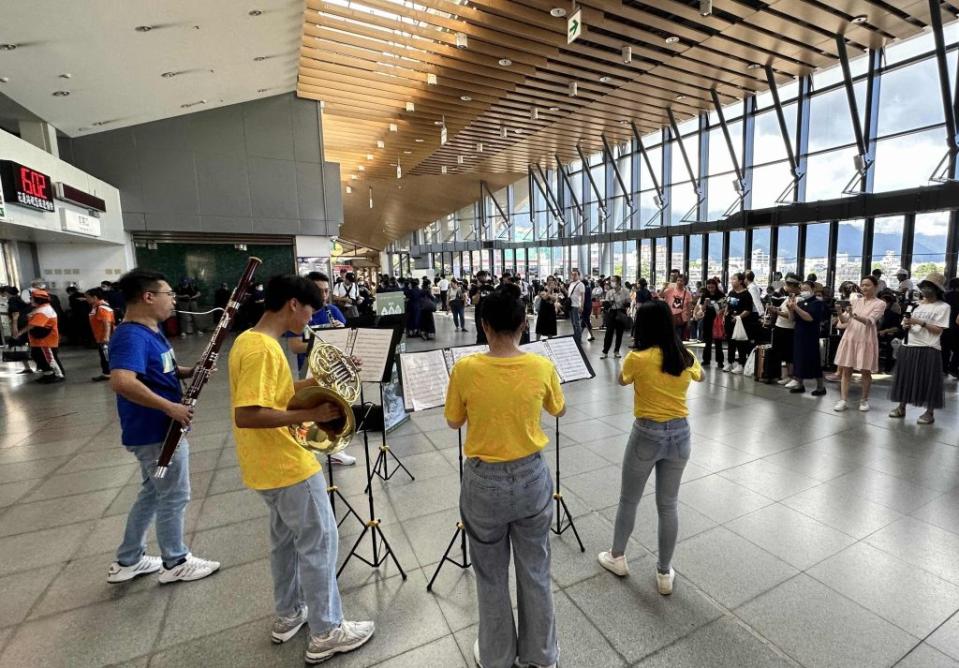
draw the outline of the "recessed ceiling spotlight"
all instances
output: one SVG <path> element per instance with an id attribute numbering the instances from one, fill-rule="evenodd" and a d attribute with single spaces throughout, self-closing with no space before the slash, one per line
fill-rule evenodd
<path id="1" fill-rule="evenodd" d="M 858 15 L 852 18 L 852 23 L 857 24 L 863 24 L 867 22 L 868 18 L 868 16 L 864 15 Z"/>
<path id="2" fill-rule="evenodd" d="M 270 57 L 266 56 L 258 56 L 253 58 L 254 62 L 259 62 L 267 60 Z"/>
<path id="3" fill-rule="evenodd" d="M 599 77 L 599 82 L 603 83 L 607 83 L 611 80 L 609 76 L 603 76 Z"/>
<path id="4" fill-rule="evenodd" d="M 665 42 L 668 44 L 674 44 L 679 42 L 680 41 L 679 37 L 672 35 L 667 37 L 666 36 Z"/>
<path id="5" fill-rule="evenodd" d="M 434 125 L 437 126 L 442 126 L 444 125 L 443 121 L 434 121 Z"/>
<path id="6" fill-rule="evenodd" d="M 677 95 L 675 99 L 678 101 L 681 101 L 686 99 L 686 96 L 684 95 Z"/>
<path id="7" fill-rule="evenodd" d="M 10 51 L 14 50 L 18 48 L 18 45 L 14 43 L 3 43 L 5 44 L 0 44 L 0 50 Z"/>
<path id="8" fill-rule="evenodd" d="M 262 15 L 262 11 L 257 9 L 253 9 L 248 12 L 248 15 L 252 17 L 256 17 Z"/>
<path id="9" fill-rule="evenodd" d="M 162 79 L 163 78 L 172 78 L 176 77 L 179 73 L 180 72 L 168 71 L 170 72 L 165 72 L 161 74 Z"/>
<path id="10" fill-rule="evenodd" d="M 382 140 L 377 140 L 376 145 L 377 143 L 377 148 L 381 149 L 385 148 L 385 142 Z"/>
<path id="11" fill-rule="evenodd" d="M 412 151 L 408 150 L 404 150 L 403 153 L 404 155 L 408 155 L 412 154 Z"/>
<path id="12" fill-rule="evenodd" d="M 503 67 L 508 67 L 512 65 L 513 64 L 511 59 L 507 58 L 501 58 L 503 59 L 499 59 L 498 64 Z"/>
<path id="13" fill-rule="evenodd" d="M 53 91 L 52 95 L 56 97 L 65 97 L 70 95 L 70 91 L 63 90 Z"/>
<path id="14" fill-rule="evenodd" d="M 145 33 L 150 31 L 154 28 L 153 27 L 149 25 L 141 25 L 135 27 L 135 31 Z"/>
<path id="15" fill-rule="evenodd" d="M 70 79 L 72 78 L 72 74 L 68 73 L 63 73 L 59 75 L 59 78 L 64 79 Z"/>
<path id="16" fill-rule="evenodd" d="M 421 138 L 416 138 L 414 141 L 417 143 L 423 143 L 425 140 Z"/>
<path id="17" fill-rule="evenodd" d="M 357 167 L 358 171 L 362 171 L 361 172 L 365 171 L 365 166 L 361 165 L 358 165 Z"/>
<path id="18" fill-rule="evenodd" d="M 10 81 L 9 77 L 3 76 L 4 77 L 0 77 L 0 83 L 6 83 Z"/>
<path id="19" fill-rule="evenodd" d="M 618 122 L 622 125 L 628 125 L 629 123 L 630 122 L 626 119 L 622 119 Z"/>
<path id="20" fill-rule="evenodd" d="M 460 95 L 460 99 L 465 102 L 468 102 L 472 100 L 471 96 L 466 95 L 462 95 L 461 97 Z"/>
<path id="21" fill-rule="evenodd" d="M 763 66 L 759 63 L 752 63 L 747 66 L 747 69 L 752 70 L 756 70 L 761 68 Z"/>
<path id="22" fill-rule="evenodd" d="M 374 155 L 372 154 L 368 154 L 367 153 L 366 158 L 368 161 L 372 161 L 374 159 Z"/>
<path id="23" fill-rule="evenodd" d="M 415 104 L 410 101 L 405 103 L 405 108 L 407 112 L 414 112 L 415 110 Z"/>
<path id="24" fill-rule="evenodd" d="M 560 7 L 555 7 L 550 10 L 550 15 L 557 18 L 561 18 L 566 16 L 567 12 L 564 8 Z"/>
<path id="25" fill-rule="evenodd" d="M 559 112 L 560 110 L 560 108 L 556 106 L 553 106 L 549 108 L 549 111 L 554 112 Z"/>

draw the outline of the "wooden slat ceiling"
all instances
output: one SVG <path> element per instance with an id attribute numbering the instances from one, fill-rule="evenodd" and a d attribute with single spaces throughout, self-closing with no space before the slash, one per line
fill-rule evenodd
<path id="1" fill-rule="evenodd" d="M 780 84 L 839 62 L 834 34 L 844 34 L 850 57 L 919 32 L 930 23 L 928 0 L 714 0 L 712 16 L 699 15 L 699 0 L 582 0 L 584 35 L 570 46 L 566 42 L 566 19 L 549 14 L 554 7 L 570 11 L 569 0 L 306 0 L 297 92 L 302 97 L 323 101 L 325 158 L 340 163 L 343 186 L 350 185 L 354 193 L 344 195 L 345 223 L 340 236 L 377 248 L 479 198 L 480 180 L 494 190 L 525 175 L 528 164 L 576 161 L 578 144 L 587 154 L 600 150 L 604 134 L 612 144 L 629 140 L 631 121 L 645 134 L 668 124 L 667 108 L 681 121 L 710 109 L 713 89 L 725 105 L 767 88 L 762 65 L 771 64 Z M 954 19 L 959 2 L 941 3 L 943 23 Z M 369 208 L 368 187 L 384 190 Z M 467 35 L 468 48 L 456 48 L 457 32 Z M 623 63 L 622 46 L 632 47 L 632 63 Z M 440 146 L 440 126 L 445 120 L 449 141 Z M 395 188 L 409 178 L 417 178 L 416 186 Z M 569 95 L 572 81 L 578 84 L 578 96 Z M 396 163 L 402 166 L 403 179 L 396 181 Z M 436 85 L 427 84 L 428 75 L 436 75 Z"/>

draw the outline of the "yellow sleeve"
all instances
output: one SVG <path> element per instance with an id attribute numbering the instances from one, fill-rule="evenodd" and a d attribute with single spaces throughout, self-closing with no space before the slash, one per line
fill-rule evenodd
<path id="1" fill-rule="evenodd" d="M 278 393 L 278 371 L 275 361 L 274 356 L 263 350 L 243 353 L 238 366 L 238 376 L 235 380 L 236 391 L 233 400 L 233 408 L 259 406 L 270 408 L 274 406 L 275 397 Z"/>
<path id="2" fill-rule="evenodd" d="M 638 359 L 638 355 L 633 352 L 629 352 L 623 362 L 621 373 L 624 382 L 629 383 L 634 381 Z"/>
<path id="3" fill-rule="evenodd" d="M 462 393 L 462 384 L 461 377 L 463 373 L 462 363 L 461 362 L 454 365 L 451 373 L 448 387 L 444 414 L 447 421 L 454 422 L 461 422 L 467 418 L 465 398 Z"/>
<path id="4" fill-rule="evenodd" d="M 703 374 L 703 370 L 698 358 L 693 356 L 694 361 L 692 366 L 688 368 L 690 375 L 693 380 L 698 381 L 702 378 Z"/>
<path id="5" fill-rule="evenodd" d="M 561 388 L 560 380 L 557 372 L 554 367 L 550 365 L 546 394 L 543 403 L 544 408 L 549 414 L 554 416 L 561 412 L 565 405 L 565 398 Z"/>

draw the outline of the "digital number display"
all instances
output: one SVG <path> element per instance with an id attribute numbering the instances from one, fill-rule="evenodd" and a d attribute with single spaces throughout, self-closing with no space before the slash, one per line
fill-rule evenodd
<path id="1" fill-rule="evenodd" d="M 0 165 L 0 177 L 3 183 L 4 196 L 8 203 L 15 204 L 52 213 L 55 209 L 51 178 L 48 175 L 12 161 L 3 161 Z"/>

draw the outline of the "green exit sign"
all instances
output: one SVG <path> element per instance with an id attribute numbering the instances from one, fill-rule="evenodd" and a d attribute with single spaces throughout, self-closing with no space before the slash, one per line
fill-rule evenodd
<path id="1" fill-rule="evenodd" d="M 582 35 L 583 28 L 582 19 L 582 9 L 578 10 L 568 17 L 567 28 L 567 36 L 568 44 L 572 43 Z"/>

